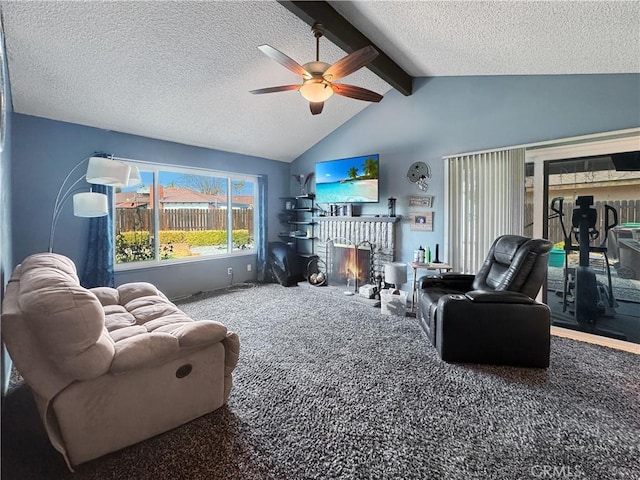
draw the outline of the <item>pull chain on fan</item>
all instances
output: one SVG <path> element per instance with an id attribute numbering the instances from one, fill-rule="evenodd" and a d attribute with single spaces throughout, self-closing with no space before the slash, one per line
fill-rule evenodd
<path id="1" fill-rule="evenodd" d="M 302 85 L 286 85 L 253 90 L 249 93 L 256 94 L 262 94 L 293 90 L 298 90 L 303 97 L 310 102 L 311 114 L 316 115 L 322 112 L 324 102 L 334 94 L 365 101 L 378 102 L 384 97 L 374 92 L 360 87 L 344 84 L 331 83 L 352 73 L 353 73 L 369 63 L 379 54 L 371 45 L 353 52 L 331 65 L 319 60 L 320 39 L 324 34 L 324 27 L 316 22 L 311 29 L 316 39 L 316 60 L 301 65 L 280 51 L 268 45 L 262 45 L 258 47 L 262 52 L 294 73 L 302 77 Z"/>

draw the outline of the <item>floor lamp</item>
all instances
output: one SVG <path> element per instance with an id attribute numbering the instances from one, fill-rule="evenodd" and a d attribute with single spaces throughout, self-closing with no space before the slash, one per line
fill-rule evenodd
<path id="1" fill-rule="evenodd" d="M 91 191 L 83 192 L 86 187 L 77 187 L 84 179 L 88 183 L 118 187 L 125 186 L 133 186 L 140 182 L 140 174 L 138 169 L 111 157 L 90 156 L 83 159 L 74 166 L 64 179 L 58 191 L 54 205 L 49 240 L 49 252 L 53 251 L 53 241 L 56 227 L 65 202 L 73 195 L 73 211 L 75 216 L 87 218 L 106 216 L 108 213 L 107 195 Z M 72 181 L 74 174 L 86 161 L 87 165 L 86 174 Z"/>

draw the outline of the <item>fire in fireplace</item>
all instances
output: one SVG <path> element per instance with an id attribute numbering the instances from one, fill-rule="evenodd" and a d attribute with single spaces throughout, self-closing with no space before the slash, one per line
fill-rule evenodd
<path id="1" fill-rule="evenodd" d="M 326 262 L 330 265 L 329 278 L 329 285 L 347 285 L 348 280 L 351 287 L 355 289 L 360 285 L 368 283 L 371 277 L 371 249 L 367 246 L 361 246 L 356 248 L 354 245 L 334 244 L 331 249 L 331 253 L 332 257 L 331 262 Z"/>

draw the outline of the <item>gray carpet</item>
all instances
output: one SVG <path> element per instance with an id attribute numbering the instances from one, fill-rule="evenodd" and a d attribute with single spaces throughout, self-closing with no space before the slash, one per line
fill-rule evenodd
<path id="1" fill-rule="evenodd" d="M 547 370 L 442 363 L 414 319 L 384 316 L 377 309 L 323 294 L 321 290 L 267 285 L 250 289 L 203 294 L 178 303 L 193 318 L 221 320 L 241 337 L 241 354 L 229 405 L 175 430 L 77 467 L 75 475 L 67 472 L 61 457 L 47 444 L 27 387 L 14 385 L 5 400 L 2 412 L 2 478 L 149 479 L 510 479 L 565 478 L 582 479 L 640 479 L 640 356 L 553 337 L 551 367 Z"/>

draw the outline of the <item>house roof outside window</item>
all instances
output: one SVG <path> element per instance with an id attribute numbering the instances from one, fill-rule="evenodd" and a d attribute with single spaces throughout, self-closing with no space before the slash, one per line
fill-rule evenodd
<path id="1" fill-rule="evenodd" d="M 179 187 L 165 187 L 160 190 L 160 197 L 159 202 L 162 208 L 226 208 L 227 204 L 227 195 L 214 195 L 198 192 L 191 189 Z M 128 192 L 117 192 L 115 196 L 116 208 L 150 208 L 151 201 L 151 197 L 149 193 Z M 251 195 L 232 195 L 232 208 L 253 208 L 255 198 Z"/>

